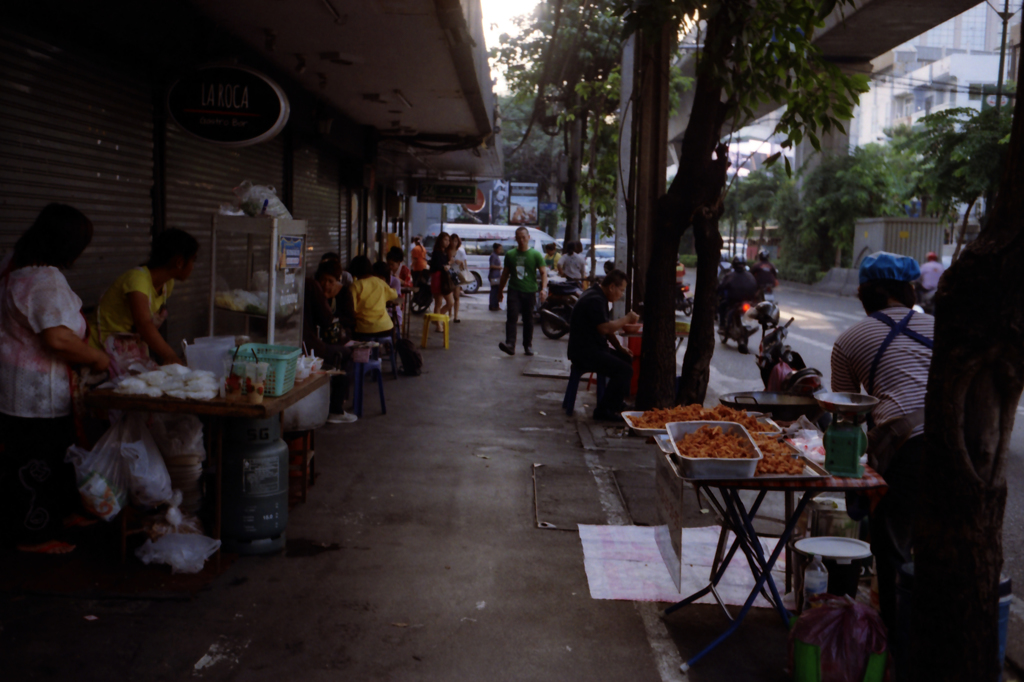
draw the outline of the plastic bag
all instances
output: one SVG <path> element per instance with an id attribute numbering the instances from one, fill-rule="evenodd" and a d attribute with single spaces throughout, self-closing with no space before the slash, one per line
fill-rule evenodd
<path id="1" fill-rule="evenodd" d="M 121 454 L 121 429 L 116 424 L 102 436 L 91 451 L 77 446 L 69 447 L 64 460 L 74 465 L 77 484 L 85 509 L 103 520 L 109 521 L 116 517 L 127 502 L 128 492 L 128 477 L 127 468 Z"/>
<path id="2" fill-rule="evenodd" d="M 239 186 L 235 188 L 234 192 L 238 198 L 241 210 L 247 215 L 254 216 L 266 215 L 277 218 L 292 218 L 290 213 L 278 197 L 275 189 L 271 186 L 253 185 L 249 180 L 245 180 Z"/>
<path id="3" fill-rule="evenodd" d="M 789 635 L 789 664 L 792 671 L 794 663 L 793 649 L 795 640 L 820 647 L 821 681 L 826 682 L 861 682 L 864 678 L 866 668 L 870 654 L 879 654 L 887 650 L 886 629 L 878 613 L 871 608 L 846 596 L 839 597 L 827 594 L 814 598 L 814 607 L 807 610 L 799 617 Z"/>
<path id="4" fill-rule="evenodd" d="M 104 349 L 110 359 L 109 371 L 111 379 L 116 379 L 129 374 L 131 368 L 150 370 L 155 370 L 159 366 L 150 358 L 147 344 L 136 334 L 123 333 L 109 335 L 104 344 Z"/>
<path id="5" fill-rule="evenodd" d="M 170 501 L 173 495 L 170 476 L 159 450 L 146 424 L 145 416 L 138 413 L 127 413 L 116 426 L 120 430 L 119 439 L 120 452 L 127 465 L 130 491 L 133 501 L 146 506 L 155 507 Z"/>
<path id="6" fill-rule="evenodd" d="M 197 573 L 202 571 L 205 561 L 220 548 L 222 542 L 202 535 L 177 533 L 169 533 L 155 540 L 148 539 L 134 553 L 144 564 L 161 563 L 170 565 L 173 573 Z"/>
<path id="7" fill-rule="evenodd" d="M 191 455 L 200 455 L 200 462 L 206 459 L 206 453 L 203 440 L 203 426 L 199 418 L 193 415 L 181 414 L 157 413 L 152 415 L 150 426 L 151 433 L 162 455 L 167 459 Z"/>

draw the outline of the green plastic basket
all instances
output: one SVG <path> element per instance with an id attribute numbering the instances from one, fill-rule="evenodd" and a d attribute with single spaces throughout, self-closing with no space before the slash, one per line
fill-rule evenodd
<path id="1" fill-rule="evenodd" d="M 793 678 L 794 682 L 822 682 L 821 663 L 821 652 L 818 646 L 805 643 L 799 640 L 793 640 Z M 887 652 L 869 654 L 866 664 L 863 682 L 882 682 L 885 676 Z"/>
<path id="2" fill-rule="evenodd" d="M 300 349 L 288 346 L 248 343 L 234 349 L 234 362 L 266 362 L 269 366 L 264 388 L 264 397 L 277 397 L 283 395 L 292 389 L 295 383 L 297 360 L 301 354 Z"/>

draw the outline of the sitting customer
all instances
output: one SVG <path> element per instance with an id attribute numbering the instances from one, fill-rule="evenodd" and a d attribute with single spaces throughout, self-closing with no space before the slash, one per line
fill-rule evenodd
<path id="1" fill-rule="evenodd" d="M 612 270 L 602 281 L 599 286 L 592 286 L 581 295 L 572 312 L 567 353 L 574 370 L 597 373 L 608 377 L 608 384 L 600 401 L 594 411 L 593 418 L 600 421 L 620 421 L 624 399 L 628 394 L 633 371 L 630 351 L 622 347 L 616 335 L 626 324 L 636 323 L 640 317 L 634 312 L 629 312 L 624 316 L 614 320 L 610 319 L 609 305 L 625 296 L 627 275 L 619 270 Z"/>
<path id="2" fill-rule="evenodd" d="M 314 276 L 306 279 L 303 324 L 303 342 L 307 348 L 323 359 L 325 368 L 347 370 L 351 365 L 351 349 L 344 346 L 350 339 L 354 320 L 350 304 L 351 299 L 341 287 L 342 269 L 338 260 L 324 260 L 319 266 Z M 329 423 L 344 423 L 356 421 L 356 415 L 344 412 L 344 404 L 347 396 L 348 384 L 346 375 L 335 375 L 331 377 Z M 331 310 L 327 302 L 332 299 L 338 300 L 338 318 Z"/>
<path id="3" fill-rule="evenodd" d="M 352 259 L 349 269 L 355 280 L 350 288 L 355 320 L 355 328 L 354 339 L 359 340 L 370 340 L 389 333 L 394 327 L 387 310 L 387 302 L 397 300 L 397 292 L 381 278 L 374 275 L 373 268 L 367 256 L 358 256 Z"/>

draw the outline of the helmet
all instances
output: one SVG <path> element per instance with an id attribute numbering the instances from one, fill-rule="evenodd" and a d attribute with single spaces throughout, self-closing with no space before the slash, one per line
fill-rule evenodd
<path id="1" fill-rule="evenodd" d="M 861 263 L 859 271 L 859 283 L 863 284 L 869 281 L 880 280 L 892 280 L 906 282 L 912 282 L 920 277 L 920 268 L 916 260 L 912 258 L 886 252 L 876 252 L 865 257 Z"/>
<path id="2" fill-rule="evenodd" d="M 745 268 L 745 260 L 738 256 L 732 259 L 731 263 L 733 269 L 737 270 L 741 270 Z"/>
<path id="3" fill-rule="evenodd" d="M 769 254 L 767 251 L 763 250 L 758 253 L 758 259 L 763 262 L 767 262 L 769 259 Z"/>
<path id="4" fill-rule="evenodd" d="M 765 301 L 755 305 L 755 309 L 754 317 L 760 324 L 765 325 L 778 326 L 780 315 L 779 307 L 773 302 Z"/>
<path id="5" fill-rule="evenodd" d="M 937 255 L 935 252 L 931 251 L 927 253 L 926 258 L 929 261 L 937 261 L 938 259 Z"/>

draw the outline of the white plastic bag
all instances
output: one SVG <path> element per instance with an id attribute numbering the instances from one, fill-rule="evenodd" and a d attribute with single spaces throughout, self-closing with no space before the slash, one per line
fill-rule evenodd
<path id="1" fill-rule="evenodd" d="M 266 215 L 277 218 L 292 218 L 290 213 L 278 197 L 275 188 L 271 186 L 253 185 L 250 180 L 246 180 L 233 190 L 239 201 L 241 210 L 247 215 L 252 216 Z"/>
<path id="2" fill-rule="evenodd" d="M 111 521 L 127 503 L 128 489 L 128 477 L 126 464 L 121 455 L 121 430 L 118 425 L 113 425 L 98 441 L 92 451 L 76 446 L 69 447 L 65 459 L 75 467 L 77 484 L 85 509 L 103 520 Z"/>
<path id="3" fill-rule="evenodd" d="M 146 425 L 146 417 L 139 413 L 127 413 L 117 425 L 121 428 L 120 447 L 122 456 L 127 464 L 131 496 L 134 501 L 145 506 L 156 507 L 171 500 L 173 493 L 169 474 L 159 449 Z"/>
<path id="4" fill-rule="evenodd" d="M 151 433 L 160 451 L 165 458 L 173 458 L 190 455 L 200 455 L 200 461 L 205 460 L 206 454 L 203 439 L 203 426 L 199 418 L 193 415 L 181 414 L 157 413 L 152 415 L 150 426 Z"/>
<path id="5" fill-rule="evenodd" d="M 134 553 L 144 564 L 161 563 L 170 565 L 173 573 L 199 573 L 203 568 L 205 561 L 220 548 L 222 542 L 202 535 L 175 533 L 168 533 L 155 541 L 148 539 Z"/>

